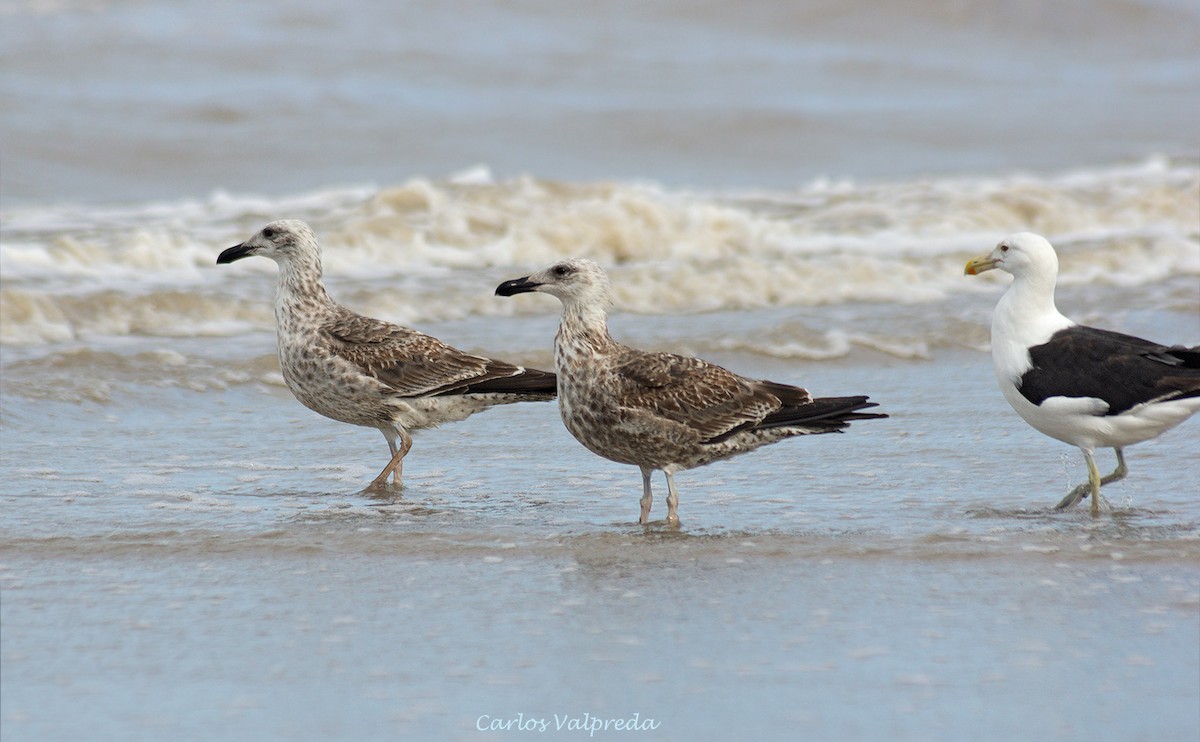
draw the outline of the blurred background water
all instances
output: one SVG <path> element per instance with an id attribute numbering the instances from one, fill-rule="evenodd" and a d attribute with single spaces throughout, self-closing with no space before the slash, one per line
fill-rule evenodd
<path id="1" fill-rule="evenodd" d="M 841 2 L 745 3 L 604 0 L 586 5 L 535 0 L 498 3 L 412 1 L 332 7 L 316 3 L 62 0 L 6 0 L 0 10 L 5 207 L 27 202 L 155 200 L 204 197 L 216 189 L 245 194 L 289 194 L 343 184 L 396 184 L 416 175 L 436 177 L 484 163 L 502 178 L 528 174 L 560 181 L 653 181 L 675 186 L 790 187 L 821 176 L 886 178 L 1090 166 L 1157 155 L 1195 157 L 1200 62 L 1194 52 L 1197 10 L 1186 0 L 1074 0 L 1052 4 L 914 0 L 882 6 Z"/>

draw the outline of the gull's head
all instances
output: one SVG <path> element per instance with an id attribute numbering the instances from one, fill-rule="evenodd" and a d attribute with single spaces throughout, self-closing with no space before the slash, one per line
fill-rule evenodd
<path id="1" fill-rule="evenodd" d="M 229 248 L 220 253 L 217 259 L 217 264 L 230 263 L 249 256 L 259 255 L 270 258 L 280 264 L 298 262 L 320 257 L 315 235 L 308 225 L 298 220 L 279 220 L 269 223 L 253 236 L 240 244 Z"/>
<path id="2" fill-rule="evenodd" d="M 1010 236 L 1000 241 L 990 253 L 970 260 L 966 265 L 964 273 L 968 275 L 975 275 L 994 269 L 999 269 L 1009 273 L 1018 278 L 1027 275 L 1056 276 L 1058 271 L 1058 260 L 1052 245 L 1044 238 L 1034 233 L 1022 232 Z"/>
<path id="3" fill-rule="evenodd" d="M 610 303 L 610 285 L 604 270 L 594 261 L 583 258 L 570 258 L 558 262 L 543 270 L 524 277 L 507 281 L 498 286 L 495 293 L 500 296 L 512 296 L 519 293 L 540 292 L 556 296 L 566 305 L 579 304 L 598 304 L 605 307 Z"/>

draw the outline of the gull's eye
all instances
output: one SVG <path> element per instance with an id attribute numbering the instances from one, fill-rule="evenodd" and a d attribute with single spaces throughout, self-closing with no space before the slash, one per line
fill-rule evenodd
<path id="1" fill-rule="evenodd" d="M 272 239 L 275 235 L 275 230 L 271 228 L 266 228 L 262 232 L 263 236 L 268 239 Z"/>
<path id="2" fill-rule="evenodd" d="M 566 265 L 561 264 L 554 267 L 553 272 L 556 277 L 565 277 L 573 273 L 573 269 Z"/>
<path id="3" fill-rule="evenodd" d="M 1006 244 L 1002 244 L 1000 247 L 1000 251 L 1003 252 L 1008 252 L 1010 247 Z"/>

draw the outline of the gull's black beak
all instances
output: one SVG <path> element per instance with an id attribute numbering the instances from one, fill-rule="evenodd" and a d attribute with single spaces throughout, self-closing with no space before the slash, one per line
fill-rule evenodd
<path id="1" fill-rule="evenodd" d="M 244 243 L 229 248 L 220 253 L 216 261 L 217 264 L 227 264 L 251 255 L 251 248 Z"/>
<path id="2" fill-rule="evenodd" d="M 498 286 L 494 293 L 499 296 L 512 296 L 517 294 L 536 291 L 541 284 L 529 280 L 529 275 L 521 278 L 506 281 Z"/>

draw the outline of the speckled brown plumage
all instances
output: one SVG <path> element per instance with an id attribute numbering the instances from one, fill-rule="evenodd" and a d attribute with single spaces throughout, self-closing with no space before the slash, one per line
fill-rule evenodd
<path id="1" fill-rule="evenodd" d="M 554 374 L 466 353 L 421 332 L 357 314 L 335 303 L 326 293 L 322 280 L 320 248 L 311 229 L 301 221 L 285 220 L 270 223 L 248 241 L 223 251 L 216 262 L 225 264 L 254 254 L 269 257 L 279 265 L 275 310 L 280 369 L 291 392 L 307 407 L 327 417 L 350 424 L 378 428 L 388 442 L 393 457 L 371 486 L 384 485 L 390 473 L 399 485 L 403 459 L 413 443 L 408 431 L 460 420 L 493 405 L 524 400 L 547 400 L 555 396 Z"/>
<path id="2" fill-rule="evenodd" d="M 853 421 L 887 416 L 859 411 L 876 406 L 864 396 L 814 399 L 805 389 L 768 381 L 748 379 L 701 359 L 635 349 L 612 340 L 607 328 L 607 311 L 610 305 L 608 278 L 598 265 L 587 259 L 570 259 L 533 275 L 503 283 L 496 292 L 507 296 L 530 291 L 545 292 L 560 298 L 564 306 L 554 348 L 560 412 L 567 428 L 586 448 L 610 460 L 639 466 L 643 477 L 640 523 L 647 523 L 652 498 L 650 476 L 655 469 L 664 471 L 668 485 L 668 523 L 678 523 L 674 473 L 742 453 L 786 437 L 841 431 Z"/>

